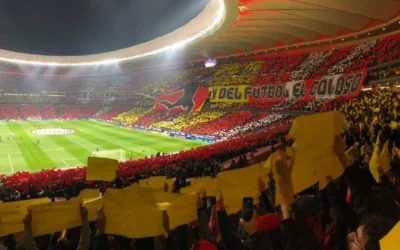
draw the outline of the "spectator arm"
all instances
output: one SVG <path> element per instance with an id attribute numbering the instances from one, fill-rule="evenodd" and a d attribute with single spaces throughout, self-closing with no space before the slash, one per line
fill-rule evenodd
<path id="1" fill-rule="evenodd" d="M 291 206 L 291 217 L 281 221 L 282 241 L 285 244 L 283 248 L 287 249 L 306 250 L 310 249 L 319 250 L 318 242 L 315 236 L 307 224 L 301 211 L 297 206 L 295 202 Z"/>
<path id="2" fill-rule="evenodd" d="M 88 219 L 87 216 L 83 218 L 82 219 L 82 224 L 81 228 L 79 244 L 77 248 L 77 250 L 88 250 L 90 246 L 90 234 L 91 232 Z"/>
<path id="3" fill-rule="evenodd" d="M 35 240 L 32 234 L 32 230 L 31 225 L 25 225 L 24 236 L 24 240 L 23 245 L 25 250 L 39 250 L 39 248 L 38 248 Z"/>
<path id="4" fill-rule="evenodd" d="M 215 239 L 212 237 L 211 232 L 209 227 L 208 218 L 206 211 L 202 208 L 197 210 L 197 215 L 199 226 L 199 230 L 200 238 L 208 241 L 212 243 L 215 243 Z"/>

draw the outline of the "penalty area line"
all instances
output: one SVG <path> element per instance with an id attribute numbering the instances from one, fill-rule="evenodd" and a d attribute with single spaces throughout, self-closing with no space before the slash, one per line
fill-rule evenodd
<path id="1" fill-rule="evenodd" d="M 63 159 L 60 160 L 65 164 L 65 167 L 70 167 L 70 165 Z"/>

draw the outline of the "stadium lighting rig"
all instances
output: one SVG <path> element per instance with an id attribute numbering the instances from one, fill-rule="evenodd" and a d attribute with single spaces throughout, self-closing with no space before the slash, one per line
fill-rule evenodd
<path id="1" fill-rule="evenodd" d="M 213 0 L 218 2 L 218 9 L 217 14 L 213 22 L 204 29 L 194 35 L 183 40 L 167 46 L 148 52 L 130 56 L 118 58 L 104 60 L 91 62 L 79 63 L 63 63 L 47 61 L 33 61 L 19 59 L 15 59 L 3 57 L 0 57 L 0 61 L 8 62 L 12 63 L 21 64 L 25 64 L 41 66 L 92 66 L 109 65 L 121 62 L 126 61 L 142 58 L 153 55 L 159 54 L 164 52 L 182 47 L 200 38 L 208 33 L 217 27 L 224 19 L 226 13 L 226 9 L 225 5 L 224 0 Z"/>

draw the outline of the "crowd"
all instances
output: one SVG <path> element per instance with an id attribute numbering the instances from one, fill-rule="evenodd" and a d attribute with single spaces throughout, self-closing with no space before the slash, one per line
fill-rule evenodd
<path id="1" fill-rule="evenodd" d="M 400 74 L 400 67 L 398 63 L 395 64 L 387 67 L 386 67 L 375 70 L 369 72 L 369 78 L 371 81 L 389 79 L 398 77 Z"/>
<path id="2" fill-rule="evenodd" d="M 119 114 L 126 112 L 130 110 L 130 108 L 125 106 L 117 106 L 113 107 L 109 106 L 105 106 L 96 114 L 96 118 L 104 120 L 109 121 L 114 117 L 115 117 Z"/>
<path id="3" fill-rule="evenodd" d="M 184 132 L 193 134 L 202 135 L 211 135 L 216 136 L 220 138 L 224 136 L 220 136 L 226 131 L 244 124 L 251 118 L 251 112 L 238 112 L 234 111 L 224 116 L 217 120 L 201 123 L 200 124 L 183 129 Z"/>
<path id="4" fill-rule="evenodd" d="M 81 229 L 70 229 L 63 233 L 47 234 L 33 239 L 32 233 L 35 215 L 29 212 L 24 219 L 24 236 L 10 235 L 3 241 L 9 249 L 16 249 L 17 245 L 26 249 L 62 249 L 191 249 L 307 249 L 351 249 L 380 250 L 380 241 L 400 221 L 399 150 L 396 146 L 399 142 L 398 91 L 395 87 L 362 92 L 358 97 L 346 100 L 334 100 L 324 103 L 324 110 L 339 110 L 344 114 L 346 126 L 342 128 L 341 136 L 334 139 L 332 150 L 344 171 L 339 177 L 326 176 L 326 187 L 319 188 L 317 184 L 295 194 L 294 181 L 297 177 L 292 175 L 296 167 L 296 150 L 294 155 L 281 150 L 292 145 L 292 140 L 285 137 L 293 120 L 284 117 L 258 134 L 247 135 L 173 155 L 155 157 L 120 163 L 118 177 L 113 183 L 85 182 L 85 168 L 63 171 L 49 170 L 34 174 L 22 173 L 4 178 L 2 182 L 1 199 L 7 201 L 44 196 L 55 197 L 60 187 L 68 199 L 87 187 L 99 187 L 107 195 L 106 187 L 124 188 L 139 180 L 150 176 L 163 175 L 176 178 L 171 187 L 167 185 L 165 191 L 172 187 L 173 192 L 184 192 L 188 178 L 210 176 L 220 178 L 221 163 L 240 155 L 238 161 L 231 164 L 235 169 L 251 165 L 240 170 L 246 171 L 259 166 L 253 164 L 266 159 L 257 159 L 253 154 L 257 148 L 270 145 L 276 150 L 275 157 L 271 162 L 271 171 L 265 179 L 253 179 L 259 191 L 258 197 L 239 199 L 240 211 L 232 210 L 232 197 L 237 197 L 225 189 L 216 194 L 200 193 L 196 203 L 188 206 L 198 215 L 195 223 L 185 223 L 170 229 L 172 209 L 163 214 L 164 229 L 168 237 L 153 235 L 146 238 L 131 238 L 125 235 L 107 235 L 108 223 L 112 223 L 120 215 L 108 216 L 107 208 L 100 208 L 94 219 L 89 219 L 88 211 L 84 206 L 77 208 L 82 221 Z M 387 161 L 382 160 L 383 151 L 389 157 Z M 239 186 L 253 186 L 249 183 L 238 183 Z M 157 223 L 155 219 L 148 218 L 149 223 Z M 245 181 L 247 177 L 238 175 Z M 151 192 L 164 192 L 160 189 Z"/>
<path id="5" fill-rule="evenodd" d="M 136 123 L 138 125 L 147 127 L 151 127 L 153 125 L 151 124 L 156 124 L 162 121 L 170 120 L 180 116 L 184 114 L 186 112 L 182 111 L 171 111 L 157 110 L 153 109 L 153 110 L 141 117 Z"/>
<path id="6" fill-rule="evenodd" d="M 316 68 L 322 63 L 323 63 L 326 58 L 328 58 L 332 51 L 327 51 L 325 52 L 321 52 L 310 54 L 310 56 L 305 59 L 291 74 L 291 79 L 294 80 L 302 80 L 307 78 L 313 71 Z"/>
<path id="7" fill-rule="evenodd" d="M 152 125 L 152 127 L 159 128 L 176 131 L 181 131 L 187 128 L 199 126 L 201 124 L 207 124 L 224 116 L 226 114 L 223 112 L 194 112 L 196 113 L 191 112 L 193 113 L 188 113 L 181 115 L 177 118 L 171 117 L 167 120 L 156 123 Z"/>
<path id="8" fill-rule="evenodd" d="M 133 124 L 137 121 L 144 115 L 151 111 L 148 109 L 135 108 L 120 114 L 112 118 L 113 121 L 119 122 L 125 124 Z"/>
<path id="9" fill-rule="evenodd" d="M 36 105 L 25 104 L 21 105 L 0 105 L 0 120 L 10 120 L 15 119 L 26 120 L 57 119 L 85 119 L 94 117 L 102 108 L 99 106 L 94 106 L 58 105 Z"/>
<path id="10" fill-rule="evenodd" d="M 400 48 L 398 42 L 400 38 L 400 34 L 395 34 L 382 38 L 376 42 L 375 46 L 370 49 L 365 51 L 361 57 L 357 60 L 356 60 L 344 70 L 347 72 L 352 71 L 369 67 L 375 65 L 381 64 L 383 63 L 392 61 L 399 58 L 400 52 Z"/>
<path id="11" fill-rule="evenodd" d="M 290 117 L 290 115 L 286 114 L 275 113 L 270 115 L 264 114 L 263 116 L 262 114 L 257 117 L 257 119 L 253 119 L 253 121 L 250 121 L 242 125 L 237 126 L 225 131 L 223 131 L 216 133 L 217 136 L 225 138 L 229 138 L 237 136 L 237 135 L 261 132 L 263 130 L 281 126 L 285 126 L 285 124 L 291 124 L 292 119 L 284 119 Z"/>
<path id="12" fill-rule="evenodd" d="M 346 47 L 337 49 L 333 49 L 332 53 L 323 61 L 321 65 L 314 70 L 310 75 L 310 78 L 316 78 L 320 76 L 323 76 L 328 74 L 328 70 L 334 65 L 346 58 L 352 51 L 354 48 L 353 46 L 350 46 Z"/>
<path id="13" fill-rule="evenodd" d="M 287 135 L 295 117 L 285 113 L 251 113 L 246 111 L 216 112 L 205 111 L 196 113 L 167 112 L 138 108 L 133 109 L 121 106 L 76 106 L 30 105 L 16 106 L 2 103 L 0 110 L 0 119 L 21 119 L 29 116 L 51 118 L 81 118 L 92 117 L 124 123 L 227 138 L 216 143 L 170 155 L 161 153 L 144 159 L 120 162 L 114 182 L 86 181 L 86 168 L 62 170 L 49 169 L 36 173 L 19 172 L 9 176 L 0 176 L 0 212 L 0 233 L 8 215 L 2 211 L 6 203 L 47 197 L 53 201 L 62 196 L 68 201 L 87 188 L 98 188 L 104 194 L 103 199 L 119 189 L 131 192 L 139 181 L 152 176 L 165 176 L 173 180 L 162 189 L 145 191 L 164 203 L 175 204 L 176 200 L 169 200 L 171 190 L 179 197 L 184 197 L 185 189 L 192 190 L 198 186 L 189 183 L 193 178 L 212 177 L 222 186 L 221 175 L 230 175 L 238 180 L 230 190 L 222 189 L 215 193 L 207 193 L 212 185 L 197 190 L 199 194 L 195 203 L 188 203 L 180 212 L 190 210 L 198 217 L 170 229 L 172 209 L 162 214 L 162 222 L 152 217 L 136 218 L 129 209 L 120 214 L 115 213 L 111 216 L 107 207 L 99 206 L 96 215 L 83 205 L 70 212 L 79 215 L 79 227 L 34 237 L 36 214 L 29 211 L 23 220 L 23 233 L 10 234 L 1 240 L 8 249 L 42 250 L 53 249 L 83 250 L 134 249 L 235 249 L 242 250 L 263 249 L 380 250 L 381 241 L 400 220 L 400 129 L 399 89 L 395 88 L 379 88 L 363 92 L 353 98 L 341 98 L 308 102 L 295 100 L 279 103 L 223 104 L 208 104 L 210 108 L 244 108 L 313 111 L 323 112 L 335 110 L 343 113 L 345 122 L 339 126 L 340 135 L 333 136 L 329 151 L 340 164 L 340 174 L 327 176 L 304 189 L 295 191 L 297 175 L 291 173 L 303 172 L 296 163 L 298 142 Z M 81 79 L 61 85 L 64 89 L 112 91 L 128 88 L 128 83 L 136 82 L 145 93 L 152 93 L 158 88 L 145 83 L 162 83 L 161 88 L 186 84 L 187 79 L 197 79 L 206 85 L 268 84 L 272 82 L 312 78 L 324 74 L 333 74 L 351 71 L 397 59 L 400 53 L 398 33 L 378 40 L 351 47 L 305 55 L 275 57 L 264 60 L 244 61 L 220 65 L 211 70 L 181 69 L 160 70 L 160 74 L 148 72 L 119 77 L 118 83 L 110 87 L 102 77 L 86 79 L 83 85 Z M 165 235 L 151 235 L 136 238 L 120 229 L 120 234 L 108 233 L 110 223 L 115 225 L 117 219 L 140 222 L 135 228 L 145 231 L 158 223 L 163 225 Z M 246 175 L 234 177 L 235 171 L 249 171 L 263 166 L 263 178 L 251 179 Z M 309 143 L 313 145 L 306 153 L 316 153 L 327 138 L 322 136 Z M 257 195 L 242 193 L 257 185 Z M 323 133 L 327 128 L 323 127 L 318 131 L 311 131 L 306 134 Z M 231 204 L 239 205 L 240 211 L 231 211 Z M 313 161 L 303 166 L 305 173 Z M 18 83 L 22 86 L 31 84 L 23 81 Z M 321 162 L 328 168 L 332 162 Z M 43 83 L 50 88 L 50 80 Z M 154 209 L 147 204 L 148 210 Z"/>

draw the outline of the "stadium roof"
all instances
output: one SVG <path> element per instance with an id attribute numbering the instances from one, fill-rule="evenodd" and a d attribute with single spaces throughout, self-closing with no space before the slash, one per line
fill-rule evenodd
<path id="1" fill-rule="evenodd" d="M 0 48 L 17 52 L 35 54 L 55 56 L 75 56 L 88 55 L 107 52 L 130 47 L 149 41 L 171 32 L 184 25 L 201 13 L 208 4 L 210 0 L 55 0 L 36 0 L 32 1 L 20 0 L 0 1 Z"/>
<path id="2" fill-rule="evenodd" d="M 211 0 L 206 8 L 195 18 L 180 28 L 168 34 L 154 40 L 128 48 L 105 53 L 85 56 L 51 56 L 33 55 L 0 50 L 0 60 L 22 63 L 29 63 L 49 65 L 78 65 L 106 63 L 135 60 L 147 63 L 169 57 L 176 61 L 188 61 L 201 60 L 205 58 L 220 57 L 253 53 L 260 51 L 270 52 L 339 41 L 349 38 L 358 39 L 375 31 L 387 28 L 386 31 L 400 28 L 399 20 L 400 1 L 390 0 Z"/>
<path id="3" fill-rule="evenodd" d="M 220 32 L 211 39 L 202 43 L 197 46 L 198 50 L 203 51 L 202 55 L 208 57 L 214 57 L 218 55 L 227 55 L 247 53 L 253 51 L 277 48 L 293 47 L 302 45 L 322 42 L 365 34 L 380 27 L 385 27 L 391 22 L 395 22 L 400 12 L 400 1 L 388 0 L 238 0 L 236 11 L 236 19 L 229 28 Z"/>

